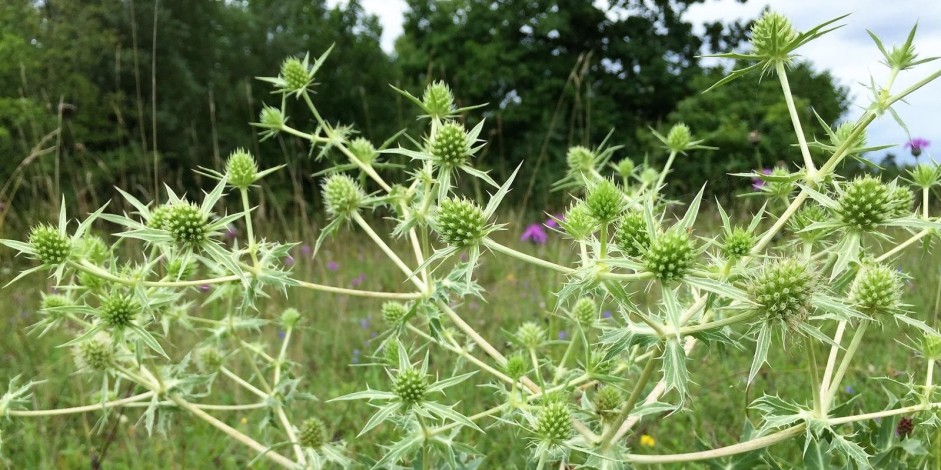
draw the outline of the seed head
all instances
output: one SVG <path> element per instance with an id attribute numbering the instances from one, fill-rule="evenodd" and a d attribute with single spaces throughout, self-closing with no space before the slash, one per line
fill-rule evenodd
<path id="1" fill-rule="evenodd" d="M 723 245 L 723 251 L 725 255 L 731 259 L 736 259 L 748 255 L 756 242 L 754 234 L 740 227 L 735 227 L 731 232 L 726 234 Z"/>
<path id="2" fill-rule="evenodd" d="M 283 129 L 286 124 L 287 119 L 283 112 L 280 109 L 268 106 L 264 106 L 259 115 L 259 121 L 258 126 L 267 129 L 271 135 Z"/>
<path id="3" fill-rule="evenodd" d="M 655 275 L 657 279 L 667 282 L 683 277 L 692 265 L 694 260 L 694 245 L 687 232 L 673 229 L 661 235 L 651 242 L 650 246 L 644 255 L 644 259 L 647 269 Z"/>
<path id="4" fill-rule="evenodd" d="M 595 412 L 604 420 L 609 420 L 615 417 L 624 400 L 623 394 L 618 388 L 608 385 L 604 385 L 598 389 L 594 397 L 593 402 Z"/>
<path id="5" fill-rule="evenodd" d="M 518 329 L 515 336 L 524 347 L 528 349 L 536 349 L 544 343 L 546 339 L 546 332 L 544 328 L 537 323 L 533 322 L 524 322 Z"/>
<path id="6" fill-rule="evenodd" d="M 909 188 L 902 186 L 891 186 L 889 193 L 889 218 L 898 218 L 908 216 L 912 214 L 915 197 L 913 192 Z"/>
<path id="7" fill-rule="evenodd" d="M 33 249 L 37 258 L 45 265 L 53 266 L 61 264 L 68 260 L 72 251 L 72 241 L 56 228 L 49 225 L 40 225 L 33 228 L 30 233 L 28 239 L 30 245 Z"/>
<path id="8" fill-rule="evenodd" d="M 406 306 L 401 303 L 392 301 L 388 301 L 383 304 L 381 308 L 382 316 L 384 321 L 391 326 L 396 326 L 401 323 L 408 313 Z"/>
<path id="9" fill-rule="evenodd" d="M 593 151 L 583 146 L 575 146 L 568 149 L 566 159 L 569 170 L 575 173 L 589 173 L 594 167 L 596 157 Z"/>
<path id="10" fill-rule="evenodd" d="M 363 163 L 368 166 L 372 164 L 376 159 L 378 152 L 371 142 L 364 138 L 356 138 L 349 143 L 348 148 L 353 155 Z"/>
<path id="11" fill-rule="evenodd" d="M 210 346 L 204 346 L 196 351 L 195 356 L 195 363 L 199 371 L 204 374 L 211 374 L 217 372 L 223 365 L 225 361 L 225 355 L 217 348 Z"/>
<path id="12" fill-rule="evenodd" d="M 462 124 L 452 121 L 448 121 L 441 126 L 431 140 L 429 144 L 429 152 L 432 156 L 435 163 L 440 166 L 446 168 L 452 168 L 457 167 L 465 163 L 469 157 L 471 148 L 469 138 Z"/>
<path id="13" fill-rule="evenodd" d="M 536 432 L 542 440 L 552 445 L 557 445 L 563 443 L 571 437 L 573 430 L 571 412 L 567 404 L 561 401 L 552 401 L 542 406 L 536 424 Z"/>
<path id="14" fill-rule="evenodd" d="M 815 291 L 817 279 L 807 266 L 806 262 L 794 259 L 779 259 L 766 264 L 762 268 L 748 283 L 747 290 L 750 297 L 757 305 L 761 314 L 768 318 L 777 318 L 783 320 L 792 326 L 801 323 L 807 316 L 810 308 L 811 297 Z"/>
<path id="15" fill-rule="evenodd" d="M 342 217 L 348 217 L 359 209 L 363 201 L 366 197 L 365 193 L 358 183 L 353 180 L 350 176 L 343 174 L 335 174 L 328 177 L 322 184 L 322 194 L 327 213 L 333 218 Z"/>
<path id="16" fill-rule="evenodd" d="M 589 297 L 583 297 L 578 300 L 571 311 L 571 317 L 578 324 L 587 327 L 592 325 L 596 320 L 598 313 L 598 307 L 595 301 Z"/>
<path id="17" fill-rule="evenodd" d="M 186 247 L 195 247 L 206 241 L 210 232 L 208 216 L 201 211 L 199 207 L 192 203 L 181 201 L 171 205 L 165 225 L 165 230 L 169 231 L 172 237 L 177 244 Z"/>
<path id="18" fill-rule="evenodd" d="M 903 285 L 899 272 L 884 265 L 870 265 L 862 267 L 855 280 L 850 292 L 850 299 L 861 312 L 869 314 L 891 314 L 897 312 L 901 306 L 901 297 Z"/>
<path id="19" fill-rule="evenodd" d="M 784 60 L 789 52 L 788 45 L 796 38 L 797 34 L 790 21 L 784 16 L 776 12 L 768 11 L 752 26 L 751 42 L 753 50 L 756 55 L 779 60 Z"/>
<path id="20" fill-rule="evenodd" d="M 647 228 L 647 224 L 643 213 L 635 210 L 627 212 L 621 219 L 615 233 L 615 243 L 620 250 L 627 256 L 632 257 L 639 257 L 650 247 L 650 237 Z"/>
<path id="21" fill-rule="evenodd" d="M 102 264 L 111 259 L 111 252 L 110 248 L 101 237 L 94 235 L 86 235 L 76 242 L 76 250 L 79 256 L 95 264 Z"/>
<path id="22" fill-rule="evenodd" d="M 855 127 L 852 123 L 846 122 L 837 127 L 831 139 L 831 144 L 835 147 L 839 147 L 848 141 Z M 865 132 L 862 132 L 849 143 L 847 153 L 850 154 L 855 154 L 866 147 L 866 139 Z"/>
<path id="23" fill-rule="evenodd" d="M 303 447 L 317 449 L 323 446 L 327 442 L 326 433 L 326 429 L 324 424 L 320 419 L 314 418 L 309 418 L 303 422 L 300 428 L 298 438 L 299 442 Z"/>
<path id="24" fill-rule="evenodd" d="M 308 64 L 303 60 L 293 57 L 288 57 L 282 63 L 280 73 L 280 77 L 283 82 L 283 91 L 290 93 L 298 93 L 304 91 L 311 85 L 313 78 Z"/>
<path id="25" fill-rule="evenodd" d="M 487 219 L 482 209 L 476 204 L 466 199 L 451 198 L 442 201 L 435 212 L 433 220 L 433 228 L 444 242 L 457 247 L 467 247 L 476 245 L 483 239 L 487 232 Z"/>
<path id="26" fill-rule="evenodd" d="M 568 236 L 575 240 L 580 241 L 587 240 L 597 227 L 598 221 L 592 216 L 589 208 L 584 201 L 580 201 L 569 207 L 564 216 L 564 220 L 560 221 L 560 226 Z"/>
<path id="27" fill-rule="evenodd" d="M 140 304 L 129 295 L 119 294 L 113 294 L 102 300 L 99 310 L 100 316 L 103 322 L 107 325 L 114 328 L 122 328 L 130 326 L 141 310 Z"/>
<path id="28" fill-rule="evenodd" d="M 888 187 L 876 178 L 868 175 L 857 179 L 848 184 L 839 200 L 839 206 L 838 213 L 841 220 L 850 227 L 860 231 L 870 231 L 883 222 L 889 217 L 891 208 L 889 191 Z"/>
<path id="29" fill-rule="evenodd" d="M 929 360 L 941 360 L 941 336 L 925 333 L 922 343 L 922 354 Z"/>
<path id="30" fill-rule="evenodd" d="M 633 172 L 636 166 L 632 160 L 628 158 L 624 158 L 617 163 L 616 167 L 616 171 L 621 177 L 626 178 L 630 176 Z"/>
<path id="31" fill-rule="evenodd" d="M 394 383 L 393 392 L 407 405 L 412 405 L 421 402 L 424 398 L 427 388 L 427 384 L 424 376 L 418 369 L 410 368 L 401 371 L 396 377 Z"/>
<path id="32" fill-rule="evenodd" d="M 103 371 L 108 369 L 113 361 L 114 355 L 113 345 L 110 340 L 103 336 L 97 336 L 80 343 L 76 348 L 76 363 L 80 368 L 86 367 L 96 371 Z"/>
<path id="33" fill-rule="evenodd" d="M 427 86 L 424 92 L 422 102 L 426 111 L 432 118 L 443 118 L 450 115 L 454 110 L 454 97 L 452 92 L 448 86 L 442 81 L 435 81 Z"/>
<path id="34" fill-rule="evenodd" d="M 672 152 L 682 152 L 686 150 L 692 142 L 692 135 L 689 127 L 682 123 L 678 123 L 671 128 L 666 138 L 666 147 Z"/>
<path id="35" fill-rule="evenodd" d="M 247 151 L 241 148 L 239 148 L 230 154 L 226 163 L 226 170 L 227 182 L 235 188 L 246 189 L 257 180 L 258 167 L 254 157 Z"/>
<path id="36" fill-rule="evenodd" d="M 507 358 L 507 362 L 505 368 L 509 377 L 515 380 L 518 380 L 525 375 L 528 369 L 528 363 L 522 354 L 514 354 Z"/>

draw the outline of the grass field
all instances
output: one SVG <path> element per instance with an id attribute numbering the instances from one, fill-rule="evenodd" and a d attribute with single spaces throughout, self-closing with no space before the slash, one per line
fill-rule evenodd
<path id="1" fill-rule="evenodd" d="M 16 418 L 1 422 L 3 464 L 8 468 L 244 468 L 256 455 L 208 425 L 168 406 L 159 412 L 170 425 L 167 436 L 148 436 L 141 419 L 141 409 L 128 408 L 103 416 L 100 412 L 39 418 Z M 380 367 L 368 367 L 377 336 L 385 329 L 379 310 L 381 301 L 293 290 L 286 299 L 277 295 L 259 304 L 259 317 L 274 319 L 289 305 L 303 313 L 302 328 L 294 337 L 288 356 L 297 362 L 295 372 L 302 377 L 301 388 L 321 400 L 290 403 L 288 413 L 299 422 L 312 414 L 325 420 L 335 439 L 347 440 L 350 450 L 377 458 L 383 450 L 374 443 L 394 440 L 386 425 L 354 440 L 373 410 L 363 401 L 324 402 L 331 398 L 367 388 L 388 389 L 388 379 Z M 803 343 L 780 343 L 776 337 L 767 366 L 749 389 L 745 387 L 754 345 L 745 342 L 740 348 L 698 346 L 690 360 L 692 409 L 663 419 L 646 418 L 629 440 L 636 453 L 686 452 L 736 443 L 749 413 L 746 404 L 765 393 L 796 401 L 810 401 Z M 48 286 L 42 276 L 34 276 L 0 291 L 4 325 L 0 340 L 0 382 L 21 374 L 22 378 L 47 380 L 35 388 L 32 409 L 62 408 L 94 403 L 100 384 L 86 375 L 72 375 L 75 369 L 70 349 L 56 347 L 71 338 L 59 329 L 41 338 L 28 333 L 28 326 L 37 321 L 38 294 Z M 518 262 L 486 254 L 477 281 L 488 291 L 487 300 L 469 300 L 457 309 L 464 319 L 506 353 L 511 352 L 505 332 L 514 330 L 524 320 L 544 321 L 552 338 L 567 334 L 563 321 L 550 313 L 561 278 Z M 402 291 L 401 275 L 365 237 L 353 230 L 328 241 L 315 260 L 310 258 L 303 247 L 295 247 L 295 277 L 318 283 L 369 290 Z M 859 395 L 853 406 L 856 412 L 882 410 L 886 405 L 885 393 L 873 378 L 925 373 L 904 344 L 906 331 L 888 322 L 867 336 L 865 346 L 845 380 L 841 398 Z M 915 317 L 937 326 L 938 256 L 913 246 L 896 262 L 912 275 L 906 299 Z M 482 468 L 524 468 L 528 436 L 493 421 L 483 421 L 487 436 L 467 431 L 462 439 L 489 457 Z M 484 374 L 448 391 L 447 403 L 460 402 L 458 408 L 469 415 L 498 404 Z M 521 225 L 512 223 L 507 231 L 495 236 L 499 242 L 539 257 L 564 261 L 574 256 L 571 244 L 554 234 L 544 247 L 518 241 Z M 219 419 L 263 441 L 276 442 L 284 438 L 265 425 L 272 419 L 265 410 L 217 411 Z M 205 402 L 221 404 L 249 404 L 254 398 L 220 375 Z M 443 349 L 431 349 L 431 372 L 474 371 Z M 219 319 L 228 307 L 225 303 L 198 304 L 211 293 L 195 287 L 189 295 L 197 303 L 193 315 Z M 177 358 L 190 350 L 195 335 L 174 327 L 166 338 Z M 276 349 L 281 341 L 278 328 L 271 325 L 241 339 Z M 773 447 L 771 453 L 798 462 L 802 444 L 796 440 Z M 14 275 L 18 264 L 5 261 L 0 278 L 4 283 Z M 230 357 L 228 367 L 249 376 L 243 361 Z M 313 241 L 290 235 L 283 238 L 313 245 Z M 826 352 L 821 345 L 816 357 L 825 360 Z M 256 467 L 267 468 L 268 462 L 256 461 Z M 669 468 L 699 468 L 683 464 Z M 517 220 L 510 213 L 501 220 Z"/>

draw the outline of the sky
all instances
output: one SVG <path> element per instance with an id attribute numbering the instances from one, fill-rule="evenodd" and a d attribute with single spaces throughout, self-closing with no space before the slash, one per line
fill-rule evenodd
<path id="1" fill-rule="evenodd" d="M 877 84 L 884 83 L 889 69 L 880 63 L 881 55 L 866 30 L 874 32 L 887 48 L 903 43 L 915 21 L 919 23 L 914 44 L 920 57 L 941 56 L 941 0 L 898 0 L 891 2 L 872 0 L 841 1 L 801 0 L 749 0 L 745 5 L 733 0 L 707 0 L 690 8 L 685 14 L 687 19 L 698 26 L 707 21 L 756 18 L 766 5 L 790 18 L 798 31 L 805 31 L 824 21 L 849 13 L 849 17 L 841 21 L 846 25 L 796 51 L 819 69 L 828 69 L 840 84 L 849 87 L 852 105 L 844 120 L 855 120 L 871 101 L 867 86 L 871 76 Z M 905 103 L 898 103 L 894 108 L 909 128 L 912 137 L 925 138 L 933 142 L 919 160 L 933 159 L 932 155 L 937 154 L 941 162 L 941 78 L 915 92 Z M 393 52 L 395 39 L 402 33 L 403 14 L 406 9 L 405 0 L 361 0 L 365 10 L 377 16 L 383 26 L 382 47 L 388 52 Z M 904 162 L 914 161 L 902 146 L 910 138 L 888 113 L 869 126 L 867 138 L 870 145 L 898 145 L 891 150 Z M 892 90 L 901 90 L 941 67 L 941 59 L 900 74 Z M 327 0 L 332 6 L 344 0 Z"/>

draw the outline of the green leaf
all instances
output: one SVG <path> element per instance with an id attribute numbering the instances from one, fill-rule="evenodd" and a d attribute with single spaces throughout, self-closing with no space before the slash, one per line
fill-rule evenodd
<path id="1" fill-rule="evenodd" d="M 767 361 L 767 357 L 771 342 L 771 325 L 768 321 L 762 324 L 756 343 L 755 355 L 751 366 L 747 384 L 752 384 L 759 370 Z"/>
<path id="2" fill-rule="evenodd" d="M 510 187 L 516 176 L 522 166 L 522 162 L 521 162 L 503 185 L 499 189 L 495 194 L 493 194 L 484 211 L 486 219 L 492 217 L 502 200 L 510 190 Z"/>
<path id="3" fill-rule="evenodd" d="M 819 439 L 813 438 L 805 447 L 803 458 L 803 462 L 804 468 L 812 470 L 830 470 L 831 466 L 831 456 L 829 452 L 829 445 L 825 446 L 821 443 Z"/>
<path id="4" fill-rule="evenodd" d="M 679 395 L 681 404 L 685 400 L 689 375 L 686 364 L 686 354 L 682 344 L 678 340 L 672 339 L 666 342 L 665 348 L 662 358 L 662 370 L 665 386 L 666 384 L 665 392 L 676 389 Z"/>

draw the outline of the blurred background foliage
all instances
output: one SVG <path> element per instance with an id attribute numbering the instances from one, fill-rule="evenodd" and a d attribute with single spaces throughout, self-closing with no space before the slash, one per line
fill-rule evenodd
<path id="1" fill-rule="evenodd" d="M 710 180 L 709 192 L 726 196 L 751 185 L 749 180 L 727 175 L 794 160 L 785 105 L 774 80 L 740 81 L 706 95 L 700 94 L 724 73 L 719 65 L 705 66 L 699 55 L 741 47 L 746 39 L 749 23 L 707 23 L 698 36 L 683 14 L 692 1 L 610 1 L 606 7 L 578 0 L 409 0 L 403 32 L 391 54 L 380 48 L 381 24 L 354 0 L 330 8 L 325 0 L 5 0 L 0 7 L 0 159 L 0 204 L 25 210 L 39 201 L 56 200 L 62 191 L 84 209 L 110 199 L 109 187 L 129 188 L 144 199 L 154 199 L 155 182 L 164 181 L 176 190 L 194 192 L 204 183 L 190 170 L 198 166 L 219 168 L 228 152 L 243 146 L 258 155 L 263 167 L 292 163 L 266 185 L 262 207 L 286 219 L 299 215 L 305 221 L 308 206 L 319 202 L 313 174 L 324 165 L 308 157 L 311 150 L 295 139 L 279 138 L 261 142 L 251 123 L 264 103 L 278 105 L 267 87 L 254 77 L 275 75 L 286 56 L 319 55 L 333 44 L 333 52 L 318 76 L 317 104 L 329 121 L 348 124 L 377 145 L 400 130 L 414 126 L 416 109 L 387 86 L 392 84 L 418 95 L 430 80 L 443 79 L 453 86 L 459 105 L 489 104 L 467 116 L 469 126 L 482 117 L 488 120 L 482 137 L 490 141 L 477 164 L 503 180 L 521 160 L 527 162 L 517 184 L 519 208 L 535 212 L 555 209 L 563 195 L 547 191 L 564 169 L 566 149 L 572 145 L 596 146 L 613 129 L 611 144 L 624 146 L 614 157 L 659 163 L 665 156 L 650 136 L 650 128 L 664 131 L 677 121 L 686 121 L 697 135 L 721 150 L 695 154 L 676 167 L 671 190 L 678 194 L 694 190 L 681 182 Z M 848 106 L 847 93 L 829 74 L 801 63 L 790 76 L 810 139 L 816 134 L 810 103 L 827 122 L 836 123 Z M 312 125 L 294 102 L 286 110 L 300 129 Z"/>

